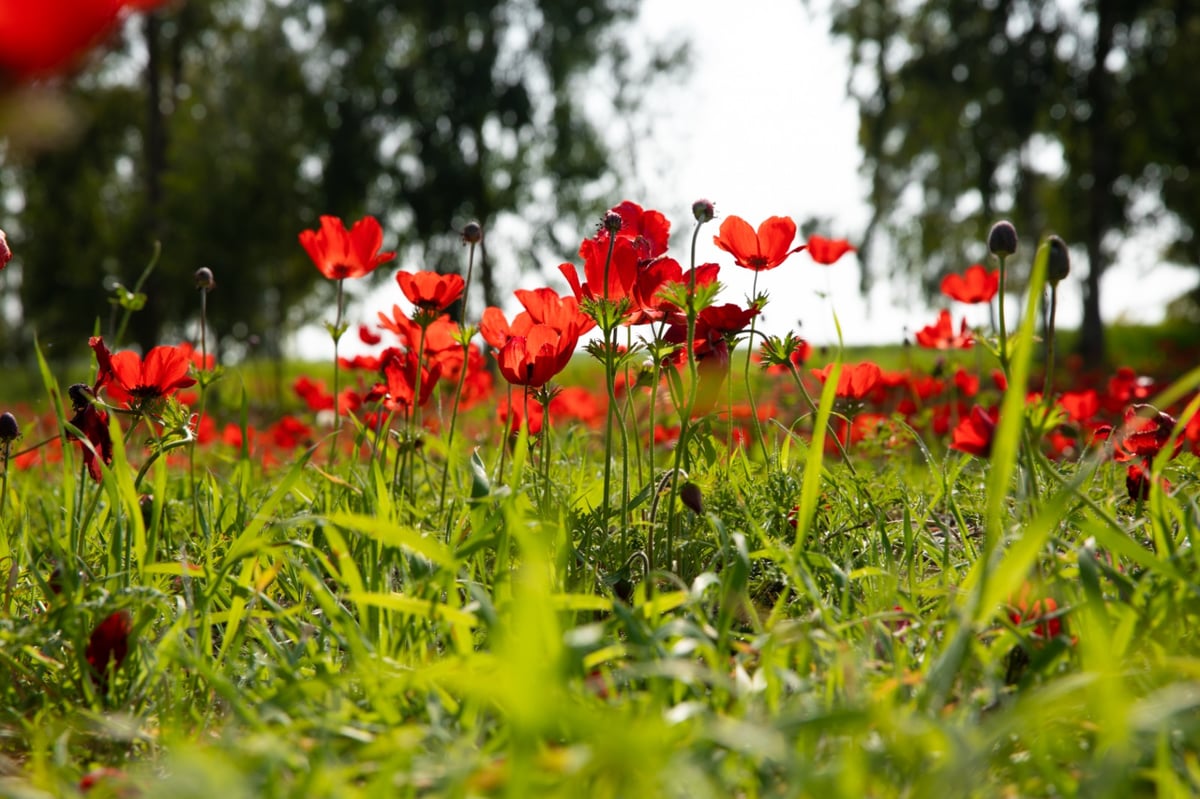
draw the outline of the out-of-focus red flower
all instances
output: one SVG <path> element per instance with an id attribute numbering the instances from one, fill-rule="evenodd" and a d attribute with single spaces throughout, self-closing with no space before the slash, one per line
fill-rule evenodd
<path id="1" fill-rule="evenodd" d="M 299 235 L 299 240 L 320 272 L 327 278 L 334 280 L 362 277 L 395 257 L 395 252 L 381 252 L 383 234 L 379 223 L 374 217 L 368 216 L 356 222 L 348 232 L 341 219 L 331 216 L 320 216 L 320 229 L 302 231 Z"/>
<path id="2" fill-rule="evenodd" d="M 0 270 L 3 270 L 12 258 L 12 252 L 8 244 L 6 236 L 3 230 L 0 230 Z"/>
<path id="3" fill-rule="evenodd" d="M 807 241 L 807 252 L 814 262 L 824 265 L 831 265 L 836 263 L 843 255 L 856 249 L 845 239 L 829 239 L 816 235 L 810 235 Z"/>
<path id="4" fill-rule="evenodd" d="M 93 789 L 102 785 L 106 788 L 103 794 L 121 797 L 130 797 L 139 795 L 130 782 L 127 774 L 121 770 L 113 767 L 100 767 L 86 773 L 79 779 L 78 788 L 81 793 L 88 793 Z"/>
<path id="5" fill-rule="evenodd" d="M 982 458 L 990 457 L 998 417 L 994 410 L 987 410 L 977 405 L 972 407 L 969 415 L 962 419 L 954 429 L 950 448 Z"/>
<path id="6" fill-rule="evenodd" d="M 306 446 L 310 444 L 312 439 L 312 429 L 294 416 L 285 415 L 270 427 L 269 433 L 275 446 L 282 450 L 290 451 L 301 445 Z"/>
<path id="7" fill-rule="evenodd" d="M 1144 467 L 1136 462 L 1129 465 L 1126 476 L 1126 487 L 1129 498 L 1133 501 L 1145 501 L 1149 499 L 1152 483 L 1150 469 L 1148 465 Z M 1161 490 L 1165 493 L 1170 491 L 1172 484 L 1164 477 L 1160 476 L 1158 480 Z"/>
<path id="8" fill-rule="evenodd" d="M 1066 391 L 1059 398 L 1058 402 L 1073 422 L 1082 423 L 1090 421 L 1100 410 L 1100 397 L 1094 389 L 1085 389 L 1077 391 Z"/>
<path id="9" fill-rule="evenodd" d="M 944 277 L 941 284 L 941 292 L 950 299 L 969 304 L 986 303 L 991 301 L 999 291 L 999 270 L 989 271 L 979 264 L 973 264 L 962 275 L 953 273 Z"/>
<path id="10" fill-rule="evenodd" d="M 1153 395 L 1156 389 L 1153 379 L 1146 376 L 1139 376 L 1131 367 L 1120 367 L 1108 382 L 1106 394 L 1101 398 L 1103 408 L 1110 413 L 1118 413 L 1129 404 L 1144 401 Z"/>
<path id="11" fill-rule="evenodd" d="M 966 349 L 973 346 L 974 340 L 964 317 L 959 333 L 955 334 L 950 311 L 942 309 L 939 314 L 936 322 L 917 331 L 915 335 L 916 342 L 920 347 L 935 349 Z"/>
<path id="12" fill-rule="evenodd" d="M 4 72 L 20 81 L 44 77 L 72 69 L 88 50 L 100 43 L 117 28 L 126 11 L 150 10 L 163 4 L 164 0 L 6 0 L 0 3 L 0 78 Z"/>
<path id="13" fill-rule="evenodd" d="M 658 210 L 644 209 L 639 205 L 628 200 L 611 209 L 620 216 L 622 223 L 618 236 L 630 239 L 637 254 L 638 261 L 644 263 L 660 256 L 667 251 L 670 227 L 670 221 Z"/>
<path id="14" fill-rule="evenodd" d="M 755 271 L 769 270 L 778 266 L 790 255 L 805 249 L 805 245 L 790 248 L 797 232 L 795 222 L 789 217 L 773 216 L 761 223 L 757 232 L 743 219 L 737 216 L 729 216 L 722 222 L 718 235 L 714 237 L 714 244 L 734 256 L 736 265 Z"/>
<path id="15" fill-rule="evenodd" d="M 956 387 L 963 397 L 969 398 L 974 397 L 979 391 L 980 381 L 978 376 L 968 373 L 960 366 L 956 371 L 953 379 Z"/>
<path id="16" fill-rule="evenodd" d="M 103 689 L 107 691 L 110 665 L 113 671 L 120 668 L 128 653 L 129 639 L 132 632 L 132 616 L 129 610 L 119 610 L 108 616 L 93 629 L 85 652 L 86 660 L 90 668 L 93 681 Z"/>
<path id="17" fill-rule="evenodd" d="M 1057 637 L 1063 633 L 1063 621 L 1056 600 L 1052 597 L 1040 598 L 1033 596 L 1033 587 L 1026 583 L 1017 597 L 1012 599 L 1009 604 L 1008 617 L 1015 626 L 1033 626 L 1029 633 L 1031 638 L 1044 642 Z"/>
<path id="18" fill-rule="evenodd" d="M 878 365 L 872 362 L 865 362 L 854 365 L 843 364 L 835 394 L 838 398 L 855 401 L 861 401 L 869 395 L 879 382 L 882 376 L 882 371 Z M 834 364 L 830 364 L 821 369 L 811 369 L 812 374 L 823 384 L 827 381 Z"/>
<path id="19" fill-rule="evenodd" d="M 358 325 L 358 335 L 361 342 L 369 346 L 375 346 L 382 342 L 382 336 L 375 332 L 368 326 L 364 324 Z"/>
<path id="20" fill-rule="evenodd" d="M 421 310 L 432 313 L 440 313 L 461 297 L 465 286 L 464 278 L 457 274 L 441 274 L 430 271 L 411 272 L 401 271 L 396 274 L 396 280 L 406 298 Z"/>
<path id="21" fill-rule="evenodd" d="M 293 382 L 293 390 L 305 403 L 312 412 L 317 413 L 326 410 L 332 410 L 334 406 L 334 399 L 332 395 L 327 389 L 324 381 L 315 380 L 305 375 L 301 375 Z"/>
<path id="22" fill-rule="evenodd" d="M 1169 440 L 1176 423 L 1175 417 L 1147 404 L 1136 404 L 1125 409 L 1123 424 L 1113 438 L 1113 459 L 1119 462 L 1125 462 L 1139 457 L 1147 464 L 1156 457 Z M 1177 437 L 1170 457 L 1176 457 L 1182 446 L 1182 437 Z"/>

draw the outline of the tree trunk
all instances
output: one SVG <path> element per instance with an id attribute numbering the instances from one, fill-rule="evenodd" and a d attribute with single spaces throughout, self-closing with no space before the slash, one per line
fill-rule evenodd
<path id="1" fill-rule="evenodd" d="M 161 22 L 156 13 L 150 13 L 145 16 L 145 34 L 147 53 L 147 64 L 145 73 L 146 115 L 144 148 L 145 158 L 145 240 L 151 243 L 162 242 L 164 229 L 162 179 L 166 166 L 166 140 L 162 106 L 162 91 L 161 72 L 163 57 Z M 156 345 L 164 320 L 155 296 L 161 283 L 160 276 L 156 269 L 141 288 L 149 299 L 142 309 L 133 313 L 130 326 L 134 336 L 144 350 Z M 139 277 L 145 266 L 144 262 L 135 266 L 135 275 Z M 151 254 L 148 250 L 147 263 Z"/>
<path id="2" fill-rule="evenodd" d="M 1089 104 L 1091 112 L 1085 123 L 1090 147 L 1089 167 L 1092 183 L 1088 190 L 1089 209 L 1085 243 L 1089 261 L 1083 296 L 1083 317 L 1078 348 L 1086 366 L 1093 367 L 1103 364 L 1106 353 L 1103 325 L 1100 313 L 1100 280 L 1109 262 L 1104 246 L 1104 237 L 1111 226 L 1112 196 L 1115 173 L 1109 131 L 1112 81 L 1105 64 L 1113 45 L 1113 30 L 1115 23 L 1112 0 L 1099 0 L 1096 4 L 1096 18 L 1097 30 L 1092 62 L 1086 81 L 1085 98 Z"/>

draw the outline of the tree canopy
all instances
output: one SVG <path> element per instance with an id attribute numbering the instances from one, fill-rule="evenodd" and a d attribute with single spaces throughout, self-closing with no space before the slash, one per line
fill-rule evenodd
<path id="1" fill-rule="evenodd" d="M 987 227 L 999 217 L 1011 218 L 1021 232 L 1028 263 L 1038 236 L 1054 231 L 1085 252 L 1082 354 L 1094 363 L 1104 355 L 1099 282 L 1124 237 L 1169 218 L 1175 233 L 1169 255 L 1199 265 L 1200 182 L 1188 178 L 1200 167 L 1200 143 L 1190 132 L 1200 76 L 1200 7 L 1183 0 L 1085 0 L 1077 5 L 1044 0 L 989 0 L 982 2 L 879 0 L 834 3 L 833 31 L 850 42 L 853 66 L 850 90 L 860 106 L 860 142 L 865 154 L 873 214 L 862 249 L 885 240 L 892 271 L 916 272 L 932 288 L 944 274 L 982 257 Z"/>
<path id="2" fill-rule="evenodd" d="M 466 0 L 400 5 L 386 1 L 246 3 L 227 0 L 194 0 L 165 7 L 126 27 L 124 43 L 64 87 L 79 123 L 73 143 L 25 154 L 10 148 L 0 173 L 8 190 L 0 216 L 18 258 L 23 325 L 4 339 L 9 353 L 22 352 L 35 332 L 48 347 L 77 349 L 113 281 L 132 288 L 161 241 L 162 258 L 143 289 L 150 301 L 133 316 L 130 332 L 145 347 L 167 334 L 183 336 L 198 307 L 192 273 L 202 265 L 214 270 L 219 290 L 208 310 L 214 328 L 229 339 L 270 338 L 320 307 L 320 278 L 295 238 L 326 212 L 351 221 L 369 212 L 384 221 L 388 248 L 401 251 L 398 267 L 454 270 L 462 259 L 457 230 L 473 218 L 488 228 L 503 214 L 520 214 L 542 242 L 553 246 L 554 220 L 577 230 L 607 199 L 613 142 L 594 115 L 595 98 L 617 103 L 637 76 L 607 68 L 623 61 L 623 32 L 637 11 L 638 0 L 587 0 L 566 4 L 542 0 Z M 488 300 L 496 302 L 496 277 L 486 260 L 481 274 Z"/>

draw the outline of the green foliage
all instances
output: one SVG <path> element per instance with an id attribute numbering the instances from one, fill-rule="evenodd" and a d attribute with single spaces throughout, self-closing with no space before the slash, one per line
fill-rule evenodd
<path id="1" fill-rule="evenodd" d="M 0 169 L 6 189 L 21 194 L 20 213 L 0 215 L 18 259 L 8 270 L 19 274 L 24 325 L 5 331 L 5 358 L 24 358 L 34 331 L 55 360 L 63 358 L 92 331 L 96 299 L 118 284 L 131 287 L 160 241 L 163 261 L 143 289 L 154 300 L 132 314 L 129 333 L 142 345 L 192 336 L 198 307 L 191 276 L 202 265 L 214 270 L 219 300 L 210 309 L 209 323 L 226 337 L 221 346 L 276 354 L 282 333 L 319 314 L 329 294 L 295 237 L 327 213 L 352 221 L 368 213 L 381 217 L 403 268 L 456 269 L 461 247 L 456 231 L 474 217 L 487 229 L 506 215 L 520 214 L 536 234 L 530 246 L 563 250 L 553 236 L 558 224 L 577 230 L 595 211 L 596 182 L 612 170 L 609 140 L 584 111 L 584 97 L 632 104 L 644 79 L 625 68 L 623 30 L 638 9 L 636 0 L 597 0 L 568 4 L 471 0 L 400 7 L 376 0 L 329 4 L 306 1 L 246 6 L 226 0 L 199 0 L 167 6 L 127 32 L 129 44 L 65 87 L 76 113 L 75 140 L 59 150 L 14 154 Z M 493 261 L 481 263 L 485 300 L 498 305 Z M 102 330 L 116 346 L 114 321 L 101 318 Z M 679 62 L 663 58 L 653 68 Z"/>
<path id="2" fill-rule="evenodd" d="M 943 275 L 985 257 L 980 245 L 990 224 L 1005 216 L 1015 222 L 1027 254 L 1034 239 L 1052 231 L 1087 252 L 1082 353 L 1096 363 L 1105 353 L 1100 324 L 1100 276 L 1116 256 L 1114 234 L 1153 229 L 1179 260 L 1200 265 L 1194 230 L 1200 196 L 1190 175 L 1200 166 L 1187 129 L 1193 123 L 1178 114 L 1197 90 L 1196 54 L 1200 20 L 1195 7 L 1159 0 L 1119 3 L 1096 0 L 1070 6 L 1044 0 L 984 3 L 928 2 L 917 4 L 877 0 L 835 4 L 833 31 L 850 42 L 855 73 L 850 86 L 860 108 L 860 141 L 867 159 L 874 215 L 859 251 L 885 240 L 892 271 L 917 274 L 931 294 Z M 1162 235 L 1168 214 L 1178 223 L 1169 236 Z"/>

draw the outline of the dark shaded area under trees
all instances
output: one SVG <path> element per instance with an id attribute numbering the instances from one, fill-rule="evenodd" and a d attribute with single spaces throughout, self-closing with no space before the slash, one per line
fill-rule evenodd
<path id="1" fill-rule="evenodd" d="M 143 289 L 149 300 L 131 319 L 128 339 L 145 346 L 192 333 L 198 308 L 192 273 L 202 265 L 212 268 L 219 288 L 209 306 L 210 323 L 227 348 L 277 351 L 281 337 L 328 306 L 331 294 L 295 238 L 326 212 L 350 221 L 371 213 L 384 223 L 386 245 L 401 251 L 396 267 L 451 271 L 463 267 L 459 228 L 474 217 L 487 229 L 504 213 L 520 214 L 533 233 L 529 247 L 558 254 L 571 245 L 554 237 L 556 222 L 575 233 L 609 202 L 615 158 L 612 141 L 585 110 L 585 100 L 597 92 L 614 106 L 636 105 L 651 76 L 683 61 L 683 49 L 651 59 L 647 75 L 633 75 L 622 31 L 635 16 L 640 0 L 529 1 L 463 0 L 403 5 L 377 0 L 245 4 L 229 0 L 188 0 L 126 27 L 125 40 L 62 88 L 74 106 L 78 129 L 68 146 L 5 154 L 0 169 L 4 187 L 23 194 L 23 208 L 0 217 L 23 267 L 19 282 L 23 324 L 4 330 L 0 345 L 8 361 L 30 359 L 35 333 L 51 357 L 76 357 L 103 311 L 113 280 L 132 288 L 161 240 L 162 258 Z M 489 258 L 480 272 L 487 303 L 498 303 L 500 287 Z M 393 270 L 380 270 L 375 280 L 391 280 Z"/>

